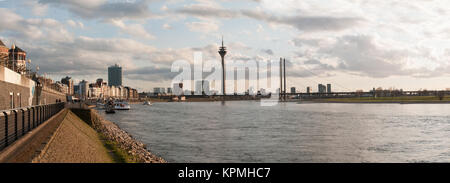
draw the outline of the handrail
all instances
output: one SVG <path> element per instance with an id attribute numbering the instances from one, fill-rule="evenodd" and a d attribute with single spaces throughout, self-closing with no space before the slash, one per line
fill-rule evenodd
<path id="1" fill-rule="evenodd" d="M 0 151 L 7 147 L 15 141 L 19 139 L 27 133 L 40 125 L 59 112 L 65 107 L 65 102 L 60 103 L 31 106 L 0 111 Z"/>

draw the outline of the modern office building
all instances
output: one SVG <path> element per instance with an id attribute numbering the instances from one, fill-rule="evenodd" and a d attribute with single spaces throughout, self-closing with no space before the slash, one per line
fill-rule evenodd
<path id="1" fill-rule="evenodd" d="M 309 94 L 311 93 L 311 87 L 307 87 L 306 90 L 308 95 Z"/>
<path id="2" fill-rule="evenodd" d="M 296 88 L 295 87 L 291 87 L 291 93 L 296 93 Z"/>
<path id="3" fill-rule="evenodd" d="M 327 93 L 331 93 L 332 92 L 331 89 L 331 84 L 327 84 Z"/>
<path id="4" fill-rule="evenodd" d="M 318 87 L 318 93 L 326 93 L 326 89 L 327 89 L 325 85 L 321 84 L 319 84 Z"/>
<path id="5" fill-rule="evenodd" d="M 203 81 L 196 81 L 195 86 L 195 94 L 197 95 L 201 95 L 206 94 L 204 95 L 209 95 L 210 91 L 208 90 L 210 90 L 209 81 L 205 80 L 201 80 Z"/>
<path id="6" fill-rule="evenodd" d="M 79 84 L 79 91 L 80 99 L 85 100 L 88 98 L 89 84 L 90 83 L 84 80 L 82 80 Z"/>
<path id="7" fill-rule="evenodd" d="M 117 64 L 116 64 L 113 66 L 108 67 L 108 82 L 109 86 L 122 86 L 122 67 L 121 67 Z"/>

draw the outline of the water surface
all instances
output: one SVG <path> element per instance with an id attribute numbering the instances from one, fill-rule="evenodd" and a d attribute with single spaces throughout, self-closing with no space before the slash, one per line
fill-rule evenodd
<path id="1" fill-rule="evenodd" d="M 221 102 L 183 103 L 156 103 L 152 106 L 132 105 L 132 111 L 120 111 L 112 115 L 106 115 L 100 111 L 108 120 L 112 121 L 141 141 L 148 145 L 150 150 L 170 162 L 276 162 L 450 162 L 450 105 L 446 104 L 309 104 L 283 103 L 273 107 L 262 107 L 259 102 L 248 101 L 227 102 L 223 106 Z"/>

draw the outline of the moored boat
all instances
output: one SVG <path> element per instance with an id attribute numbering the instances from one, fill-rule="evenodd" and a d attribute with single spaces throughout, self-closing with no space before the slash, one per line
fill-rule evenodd
<path id="1" fill-rule="evenodd" d="M 129 110 L 131 109 L 130 105 L 126 102 L 122 102 L 118 101 L 120 102 L 115 102 L 114 105 L 114 109 L 117 110 Z"/>

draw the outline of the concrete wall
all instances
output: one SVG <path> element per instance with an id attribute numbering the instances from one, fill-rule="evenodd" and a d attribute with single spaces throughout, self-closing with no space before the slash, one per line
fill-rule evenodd
<path id="1" fill-rule="evenodd" d="M 37 103 L 33 103 L 33 105 L 51 104 L 56 103 L 57 100 L 64 102 L 66 102 L 66 98 L 67 98 L 65 94 L 49 89 L 44 88 L 42 89 L 39 87 L 37 87 L 37 90 L 41 90 L 39 96 L 35 97 L 36 98 L 38 97 Z"/>
<path id="2" fill-rule="evenodd" d="M 10 83 L 4 81 L 0 81 L 0 110 L 23 107 L 29 106 L 30 102 L 27 100 L 31 97 L 30 96 L 29 88 L 22 86 Z M 13 101 L 11 99 L 12 97 Z"/>
<path id="3" fill-rule="evenodd" d="M 50 104 L 56 103 L 57 99 L 59 101 L 66 102 L 66 95 L 60 92 L 50 89 L 44 88 L 40 86 L 36 86 L 36 83 L 32 80 L 9 69 L 2 66 L 0 66 L 0 110 L 4 110 L 14 108 L 25 107 L 33 105 Z"/>

